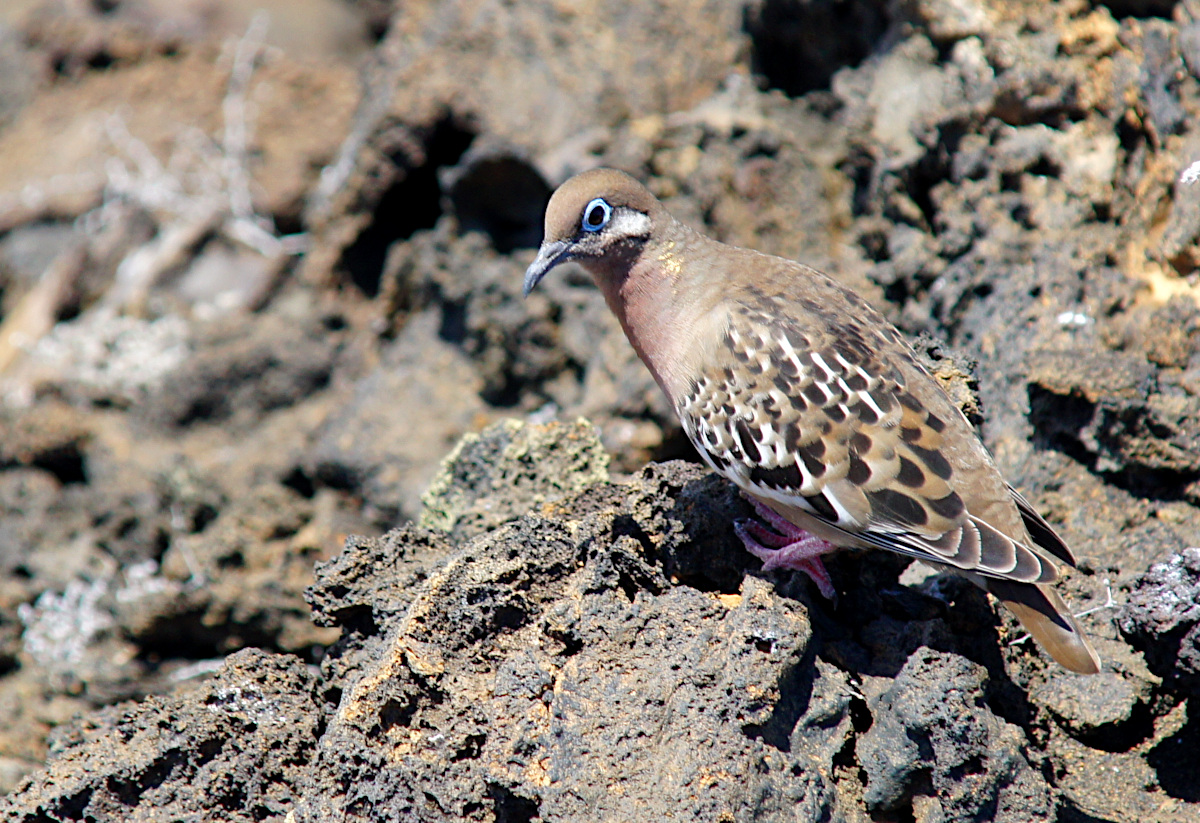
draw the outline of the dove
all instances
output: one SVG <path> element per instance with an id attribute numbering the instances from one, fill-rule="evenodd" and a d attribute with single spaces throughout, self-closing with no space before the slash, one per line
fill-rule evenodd
<path id="1" fill-rule="evenodd" d="M 1028 502 L 1005 481 L 972 425 L 921 363 L 901 333 L 861 297 L 828 276 L 801 263 L 717 242 L 676 220 L 644 185 L 622 171 L 600 168 L 575 175 L 555 191 L 547 205 L 544 239 L 523 280 L 527 296 L 554 267 L 573 261 L 590 273 L 633 347 L 672 405 L 688 438 L 708 465 L 741 488 L 762 520 L 735 523 L 737 535 L 766 568 L 796 569 L 808 575 L 827 598 L 835 593 L 821 556 L 838 548 L 884 549 L 963 576 L 995 596 L 1062 667 L 1085 675 L 1099 671 L 1100 660 L 1052 583 L 1076 560 L 1066 544 Z"/>

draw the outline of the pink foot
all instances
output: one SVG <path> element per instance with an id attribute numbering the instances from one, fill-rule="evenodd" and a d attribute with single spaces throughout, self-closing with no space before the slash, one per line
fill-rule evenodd
<path id="1" fill-rule="evenodd" d="M 830 600 L 836 599 L 836 591 L 821 559 L 822 555 L 834 550 L 835 546 L 799 528 L 762 503 L 751 498 L 751 502 L 758 516 L 768 523 L 771 529 L 754 520 L 739 520 L 734 523 L 734 529 L 748 551 L 763 562 L 763 571 L 784 568 L 797 570 L 806 574 L 815 584 L 823 597 Z"/>

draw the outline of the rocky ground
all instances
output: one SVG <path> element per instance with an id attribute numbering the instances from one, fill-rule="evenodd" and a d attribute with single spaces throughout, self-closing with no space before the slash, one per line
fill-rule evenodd
<path id="1" fill-rule="evenodd" d="M 0 718 L 0 814 L 6 820 L 608 820 L 1019 821 L 1168 823 L 1200 816 L 1200 548 L 1200 443 L 1200 190 L 1176 182 L 1200 153 L 1200 3 L 960 0 L 544 2 L 21 0 L 0 7 Z M 605 163 L 644 179 L 678 217 L 721 239 L 805 261 L 843 278 L 910 334 L 976 421 L 1004 472 L 1073 545 L 1082 562 L 1063 587 L 1106 662 L 1102 674 L 1084 679 L 1059 670 L 975 589 L 879 554 L 838 556 L 830 564 L 840 598 L 824 602 L 801 575 L 761 572 L 729 525 L 749 511 L 734 489 L 699 467 L 660 395 L 581 271 L 559 270 L 527 301 L 519 293 L 549 191 L 573 172 Z"/>

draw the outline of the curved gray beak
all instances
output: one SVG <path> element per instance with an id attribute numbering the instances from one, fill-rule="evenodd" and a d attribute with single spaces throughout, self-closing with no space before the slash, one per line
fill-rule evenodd
<path id="1" fill-rule="evenodd" d="M 524 278 L 523 293 L 526 298 L 550 270 L 570 258 L 570 246 L 568 241 L 545 241 L 541 246 L 535 259 L 527 269 Z"/>

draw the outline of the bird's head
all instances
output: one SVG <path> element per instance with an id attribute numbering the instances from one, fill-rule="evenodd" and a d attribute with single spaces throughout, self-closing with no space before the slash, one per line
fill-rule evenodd
<path id="1" fill-rule="evenodd" d="M 603 287 L 605 278 L 619 276 L 637 256 L 650 237 L 656 221 L 663 212 L 661 204 L 642 184 L 625 173 L 610 169 L 595 169 L 574 176 L 556 190 L 547 206 L 544 238 L 536 258 L 525 273 L 524 290 L 526 297 L 549 271 L 561 263 L 575 261 L 585 266 Z"/>

